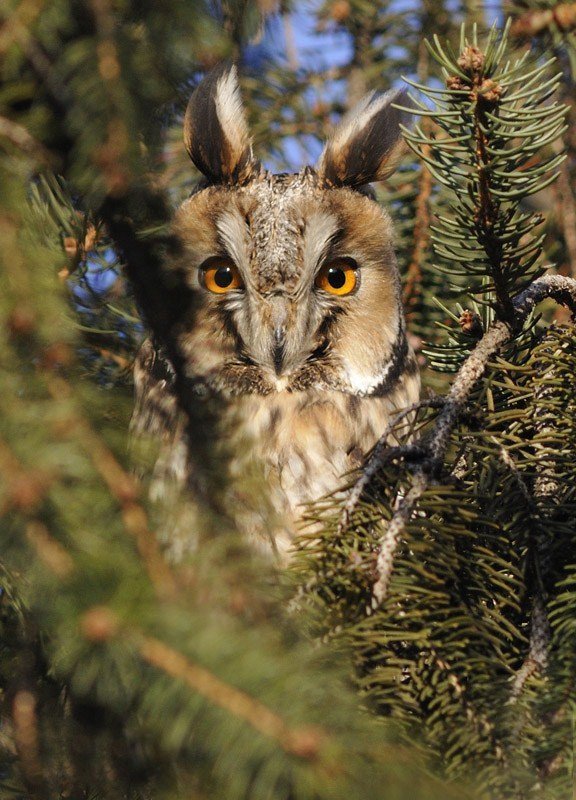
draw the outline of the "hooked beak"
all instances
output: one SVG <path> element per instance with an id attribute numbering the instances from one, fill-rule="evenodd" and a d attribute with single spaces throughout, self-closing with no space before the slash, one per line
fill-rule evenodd
<path id="1" fill-rule="evenodd" d="M 280 377 L 282 370 L 285 352 L 285 341 L 286 329 L 284 325 L 275 326 L 274 333 L 273 361 L 276 374 Z"/>
<path id="2" fill-rule="evenodd" d="M 289 307 L 285 297 L 278 296 L 273 299 L 271 314 L 271 320 L 273 332 L 272 341 L 272 360 L 277 377 L 281 375 L 284 366 L 287 326 L 287 322 L 289 311 Z"/>

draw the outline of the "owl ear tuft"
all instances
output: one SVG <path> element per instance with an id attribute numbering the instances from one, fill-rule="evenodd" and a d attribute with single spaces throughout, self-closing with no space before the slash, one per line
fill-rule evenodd
<path id="1" fill-rule="evenodd" d="M 409 125 L 412 115 L 408 112 L 392 107 L 392 104 L 407 105 L 407 91 L 402 89 L 380 94 L 373 92 L 367 95 L 343 117 L 333 134 L 326 144 L 317 166 L 317 173 L 330 185 L 356 188 L 375 181 L 383 180 L 394 171 L 404 150 L 404 145 L 400 125 Z"/>
<path id="2" fill-rule="evenodd" d="M 189 101 L 184 120 L 184 142 L 190 158 L 203 175 L 212 183 L 229 183 L 246 181 L 258 168 L 258 164 L 253 160 L 251 141 L 238 83 L 236 66 L 226 62 L 213 69 L 196 88 Z"/>

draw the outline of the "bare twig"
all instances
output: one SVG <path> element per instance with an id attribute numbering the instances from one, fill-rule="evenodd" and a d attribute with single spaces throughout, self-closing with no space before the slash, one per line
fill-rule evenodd
<path id="1" fill-rule="evenodd" d="M 510 701 L 512 703 L 516 702 L 520 696 L 528 679 L 537 673 L 543 672 L 546 668 L 548 661 L 548 649 L 550 641 L 550 627 L 543 597 L 538 593 L 533 600 L 530 623 L 530 641 L 528 654 L 515 676 L 512 686 Z"/>
<path id="2" fill-rule="evenodd" d="M 428 484 L 428 477 L 422 468 L 418 467 L 413 476 L 412 485 L 404 497 L 397 496 L 394 514 L 389 524 L 385 526 L 385 530 L 378 542 L 378 554 L 376 564 L 377 579 L 373 586 L 372 593 L 372 608 L 377 608 L 386 597 L 393 570 L 395 552 L 398 542 L 406 524 L 412 515 L 415 505 L 426 489 Z"/>
<path id="3" fill-rule="evenodd" d="M 399 412 L 393 416 L 374 448 L 360 476 L 353 486 L 343 507 L 338 527 L 339 536 L 345 531 L 349 524 L 351 516 L 358 504 L 363 493 L 375 475 L 388 463 L 394 459 L 407 458 L 421 455 L 421 450 L 409 446 L 389 447 L 389 439 L 397 424 L 408 416 L 423 408 L 440 408 L 444 405 L 445 399 L 436 397 L 417 402 Z"/>
<path id="4" fill-rule="evenodd" d="M 576 280 L 564 276 L 548 275 L 536 280 L 513 300 L 515 316 L 513 324 L 500 320 L 493 324 L 476 346 L 457 374 L 442 409 L 426 442 L 419 442 L 424 457 L 413 471 L 412 483 L 405 495 L 398 497 L 393 515 L 378 543 L 377 579 L 373 585 L 372 608 L 378 607 L 386 597 L 393 566 L 394 553 L 401 534 L 414 511 L 417 503 L 428 487 L 431 476 L 443 460 L 454 428 L 460 419 L 470 394 L 488 366 L 490 360 L 506 342 L 512 338 L 538 303 L 547 298 L 552 298 L 557 302 L 566 306 L 576 315 Z"/>

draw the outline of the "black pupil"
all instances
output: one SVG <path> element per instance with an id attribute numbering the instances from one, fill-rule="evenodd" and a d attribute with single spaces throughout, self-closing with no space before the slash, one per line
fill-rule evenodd
<path id="1" fill-rule="evenodd" d="M 343 269 L 333 267 L 328 269 L 327 279 L 331 287 L 335 289 L 339 289 L 343 287 L 346 281 L 346 275 Z"/>
<path id="2" fill-rule="evenodd" d="M 216 270 L 214 276 L 214 280 L 216 284 L 219 288 L 225 288 L 229 287 L 233 280 L 233 275 L 232 271 L 230 267 L 221 267 Z"/>

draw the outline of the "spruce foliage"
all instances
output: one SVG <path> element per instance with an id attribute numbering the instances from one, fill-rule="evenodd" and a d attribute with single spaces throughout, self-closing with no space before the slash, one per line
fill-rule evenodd
<path id="1" fill-rule="evenodd" d="M 287 37 L 300 6 L 261 2 L 147 3 L 57 0 L 45 5 L 21 0 L 0 11 L 0 265 L 0 532 L 2 594 L 0 600 L 0 796 L 8 798 L 181 797 L 258 800 L 321 798 L 565 798 L 571 787 L 576 595 L 574 328 L 557 305 L 576 310 L 574 282 L 550 270 L 551 253 L 565 275 L 576 268 L 563 214 L 549 214 L 544 228 L 538 197 L 556 203 L 552 182 L 560 168 L 562 209 L 571 214 L 574 151 L 565 121 L 574 33 L 565 8 L 525 4 L 511 8 L 513 41 L 535 38 L 534 52 L 510 52 L 506 32 L 456 31 L 461 20 L 483 24 L 479 9 L 418 0 L 401 13 L 389 0 L 325 2 L 317 9 L 318 34 L 348 37 L 349 61 L 313 69 L 287 47 L 287 65 L 270 57 L 252 70 L 247 53 L 270 24 L 281 24 Z M 308 160 L 341 112 L 367 90 L 381 87 L 381 74 L 407 72 L 419 121 L 406 137 L 419 162 L 409 160 L 381 196 L 395 217 L 409 320 L 425 346 L 420 356 L 428 385 L 442 392 L 397 419 L 398 448 L 378 444 L 345 504 L 328 497 L 309 513 L 324 529 L 305 535 L 288 575 L 277 576 L 238 538 L 226 485 L 226 455 L 213 447 L 213 414 L 192 401 L 174 331 L 190 310 L 182 277 L 169 268 L 178 241 L 167 231 L 173 205 L 187 194 L 193 174 L 174 144 L 184 99 L 204 69 L 224 56 L 246 57 L 245 88 L 259 148 L 281 167 L 292 164 L 295 136 Z M 127 447 L 131 361 L 148 327 L 171 356 L 202 485 L 198 551 L 178 567 L 166 561 L 154 532 L 163 523 L 147 500 L 146 480 L 137 482 Z M 246 489 L 258 504 L 260 489 L 247 479 Z"/>

